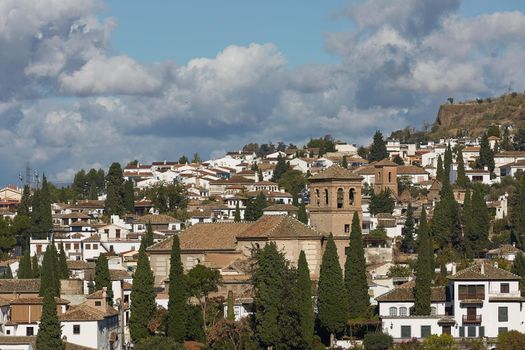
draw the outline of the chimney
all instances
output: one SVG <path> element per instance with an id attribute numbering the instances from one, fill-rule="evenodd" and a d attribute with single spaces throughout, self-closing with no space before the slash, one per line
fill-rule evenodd
<path id="1" fill-rule="evenodd" d="M 494 262 L 494 267 L 497 268 L 498 268 L 498 262 L 496 262 L 498 261 Z"/>
<path id="2" fill-rule="evenodd" d="M 451 265 L 452 269 L 452 275 L 455 275 L 456 273 L 456 263 L 452 263 Z"/>
<path id="3" fill-rule="evenodd" d="M 106 309 L 107 297 L 107 287 L 103 287 L 102 290 L 102 305 L 104 310 Z"/>
<path id="4" fill-rule="evenodd" d="M 484 274 L 485 272 L 484 263 L 481 263 L 480 268 L 481 274 Z"/>

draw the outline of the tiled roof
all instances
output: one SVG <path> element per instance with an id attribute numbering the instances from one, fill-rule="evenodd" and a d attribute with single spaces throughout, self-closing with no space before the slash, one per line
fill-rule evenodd
<path id="1" fill-rule="evenodd" d="M 0 336 L 0 345 L 22 345 L 31 344 L 33 348 L 36 348 L 36 336 Z"/>
<path id="2" fill-rule="evenodd" d="M 382 167 L 387 166 L 398 167 L 398 164 L 395 163 L 387 158 L 384 159 L 373 163 L 373 165 L 376 167 Z"/>
<path id="3" fill-rule="evenodd" d="M 333 179 L 354 180 L 362 180 L 362 177 L 358 175 L 347 169 L 343 168 L 338 165 L 333 165 L 326 169 L 310 177 L 309 180 L 326 180 Z"/>
<path id="4" fill-rule="evenodd" d="M 30 305 L 43 304 L 43 297 L 20 297 L 22 298 L 17 298 L 10 301 L 9 303 L 13 305 L 17 305 L 30 304 Z M 55 297 L 55 303 L 61 305 L 67 304 L 71 303 L 68 300 Z"/>
<path id="5" fill-rule="evenodd" d="M 212 181 L 209 183 L 214 184 L 226 184 L 224 185 L 233 184 L 253 184 L 255 181 L 242 176 L 236 175 L 226 180 L 220 180 Z"/>
<path id="6" fill-rule="evenodd" d="M 135 223 L 143 223 L 145 224 L 150 223 L 155 225 L 156 224 L 163 224 L 176 223 L 180 222 L 180 221 L 173 217 L 168 215 L 159 214 L 159 215 L 148 214 L 148 215 L 141 216 L 137 218 L 136 217 Z"/>
<path id="7" fill-rule="evenodd" d="M 295 206 L 290 204 L 273 204 L 275 205 L 271 205 L 263 209 L 263 211 L 296 211 L 300 210 Z"/>
<path id="8" fill-rule="evenodd" d="M 90 236 L 83 240 L 83 242 L 99 242 L 100 240 L 100 235 L 98 234 L 94 234 Z"/>
<path id="9" fill-rule="evenodd" d="M 15 292 L 22 293 L 38 293 L 40 288 L 40 279 L 2 279 L 0 282 L 0 293 L 11 293 Z"/>
<path id="10" fill-rule="evenodd" d="M 521 251 L 521 250 L 510 244 L 504 244 L 499 247 L 488 251 L 488 254 L 496 255 L 503 254 L 517 253 Z"/>
<path id="11" fill-rule="evenodd" d="M 71 207 L 73 208 L 104 208 L 105 204 L 105 201 L 101 200 L 83 200 L 76 203 L 76 204 Z"/>
<path id="12" fill-rule="evenodd" d="M 118 311 L 108 305 L 105 312 L 96 308 L 90 306 L 86 304 L 81 304 L 77 306 L 71 306 L 70 309 L 63 314 L 58 316 L 60 321 L 94 321 L 103 320 L 104 318 L 114 316 L 118 314 Z"/>
<path id="13" fill-rule="evenodd" d="M 521 277 L 501 268 L 495 267 L 489 264 L 484 264 L 482 274 L 481 264 L 475 264 L 475 265 L 460 271 L 453 275 L 448 277 L 451 280 L 521 280 Z"/>
<path id="14" fill-rule="evenodd" d="M 398 166 L 397 174 L 420 174 L 422 175 L 427 174 L 429 173 L 424 169 L 423 168 L 411 165 L 406 165 L 402 166 Z"/>
<path id="15" fill-rule="evenodd" d="M 277 237 L 317 237 L 321 235 L 319 232 L 309 227 L 298 221 L 298 220 L 287 215 L 271 215 L 262 217 L 251 225 L 239 235 L 236 237 L 241 238 L 247 238 L 262 237 L 266 238 Z"/>
<path id="16" fill-rule="evenodd" d="M 384 294 L 383 294 L 375 299 L 379 302 L 383 302 L 406 301 L 415 301 L 413 289 L 415 286 L 415 281 L 410 281 Z M 439 302 L 446 301 L 446 289 L 443 285 L 439 287 L 431 287 L 431 302 Z"/>
<path id="17" fill-rule="evenodd" d="M 127 271 L 123 270 L 111 269 L 109 270 L 110 274 L 110 278 L 112 281 L 116 281 L 126 279 L 131 279 L 131 276 Z M 95 270 L 90 269 L 86 271 L 85 275 L 85 279 L 88 280 L 94 280 L 95 274 Z"/>
<path id="18" fill-rule="evenodd" d="M 525 157 L 525 151 L 503 151 L 501 152 L 497 153 L 493 156 L 496 157 Z"/>

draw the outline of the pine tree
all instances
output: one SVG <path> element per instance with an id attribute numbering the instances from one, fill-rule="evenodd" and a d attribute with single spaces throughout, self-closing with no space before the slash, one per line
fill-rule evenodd
<path id="1" fill-rule="evenodd" d="M 128 180 L 124 182 L 122 191 L 123 199 L 123 204 L 124 208 L 127 213 L 133 213 L 135 212 L 134 201 L 134 189 L 133 184 L 131 180 Z"/>
<path id="2" fill-rule="evenodd" d="M 154 236 L 152 227 L 151 222 L 148 222 L 146 226 L 146 232 L 144 236 L 143 235 L 143 240 L 141 245 L 143 244 L 145 249 L 146 249 L 152 245 L 153 245 L 154 241 Z"/>
<path id="3" fill-rule="evenodd" d="M 462 149 L 461 151 L 460 149 L 457 154 L 456 163 L 457 161 L 457 172 L 456 185 L 461 186 L 459 187 L 465 188 L 469 180 L 465 173 L 465 168 Z"/>
<path id="4" fill-rule="evenodd" d="M 439 182 L 443 183 L 444 175 L 443 162 L 441 156 L 441 155 L 438 156 L 436 174 L 436 178 Z"/>
<path id="5" fill-rule="evenodd" d="M 234 301 L 233 292 L 230 290 L 227 295 L 227 319 L 232 321 L 235 320 L 234 307 Z"/>
<path id="6" fill-rule="evenodd" d="M 51 294 L 52 296 L 59 297 L 60 295 L 60 282 L 58 268 L 58 258 L 56 248 L 53 241 L 47 248 L 44 255 L 41 272 L 41 281 L 39 293 L 39 296 L 44 296 L 47 294 Z"/>
<path id="7" fill-rule="evenodd" d="M 401 251 L 405 253 L 413 253 L 415 246 L 415 241 L 414 237 L 415 229 L 413 210 L 411 203 L 409 203 L 407 208 L 405 224 L 402 230 L 401 246 L 400 247 Z"/>
<path id="8" fill-rule="evenodd" d="M 19 267 L 17 275 L 18 279 L 31 279 L 33 276 L 32 277 L 31 259 L 29 251 L 29 248 L 25 248 L 24 251 L 23 255 L 19 262 Z"/>
<path id="9" fill-rule="evenodd" d="M 46 293 L 44 296 L 41 319 L 38 332 L 36 339 L 36 348 L 39 350 L 65 350 L 65 345 L 62 339 L 61 325 L 57 313 L 57 308 L 53 293 Z"/>
<path id="10" fill-rule="evenodd" d="M 383 159 L 388 158 L 388 153 L 386 147 L 385 141 L 384 141 L 382 133 L 378 130 L 377 130 L 373 137 L 373 142 L 370 148 L 369 156 L 368 160 L 371 162 L 378 161 Z"/>
<path id="11" fill-rule="evenodd" d="M 312 300 L 312 283 L 310 279 L 310 273 L 304 251 L 301 250 L 298 261 L 298 269 L 297 267 L 298 280 L 297 284 L 299 293 L 299 299 L 298 301 L 300 306 L 299 311 L 300 311 L 299 316 L 303 337 L 308 344 L 312 343 L 314 329 L 315 319 Z"/>
<path id="12" fill-rule="evenodd" d="M 180 255 L 180 246 L 179 237 L 175 235 L 173 239 L 170 261 L 169 286 L 168 315 L 167 313 L 167 335 L 173 338 L 178 342 L 183 342 L 186 332 L 187 294 L 185 279 L 183 272 L 183 267 Z"/>
<path id="13" fill-rule="evenodd" d="M 95 270 L 95 280 L 94 278 L 95 286 L 95 290 L 102 290 L 105 286 L 106 288 L 107 302 L 112 306 L 113 300 L 113 294 L 112 285 L 107 258 L 105 254 L 100 254 L 96 261 Z"/>
<path id="14" fill-rule="evenodd" d="M 331 334 L 337 334 L 344 330 L 347 318 L 348 301 L 344 284 L 342 271 L 339 262 L 336 245 L 332 234 L 330 234 L 327 241 L 320 268 L 320 276 L 318 284 L 318 297 L 317 301 L 318 313 L 318 317 L 321 329 L 325 332 Z"/>
<path id="15" fill-rule="evenodd" d="M 67 263 L 67 259 L 62 242 L 60 245 L 59 265 L 59 269 L 58 271 L 60 280 L 61 279 L 68 279 L 69 277 L 69 269 Z"/>
<path id="16" fill-rule="evenodd" d="M 431 307 L 431 288 L 432 272 L 431 270 L 433 262 L 430 256 L 431 244 L 429 233 L 426 220 L 426 212 L 424 207 L 421 214 L 420 224 L 418 230 L 418 255 L 416 269 L 416 284 L 414 288 L 415 306 L 415 315 L 430 315 Z"/>
<path id="17" fill-rule="evenodd" d="M 40 269 L 37 255 L 35 254 L 32 258 L 32 278 L 40 278 Z"/>
<path id="18" fill-rule="evenodd" d="M 134 275 L 131 296 L 131 304 L 129 326 L 131 337 L 135 343 L 151 335 L 149 330 L 148 325 L 155 312 L 156 308 L 154 285 L 154 277 L 150 265 L 149 259 L 143 246 L 140 246 L 137 267 Z"/>
<path id="19" fill-rule="evenodd" d="M 96 183 L 93 179 L 90 184 L 88 198 L 91 200 L 96 200 L 98 197 L 98 190 L 96 184 Z"/>
<path id="20" fill-rule="evenodd" d="M 125 210 L 123 200 L 122 191 L 124 182 L 122 168 L 118 162 L 114 162 L 110 167 L 108 173 L 106 177 L 106 191 L 105 210 L 108 215 L 122 215 Z"/>
<path id="21" fill-rule="evenodd" d="M 344 279 L 346 290 L 348 294 L 349 318 L 364 318 L 368 316 L 369 298 L 367 281 L 366 277 L 365 258 L 362 240 L 361 228 L 358 213 L 354 211 L 350 236 L 350 244 L 346 258 Z"/>
<path id="22" fill-rule="evenodd" d="M 235 209 L 234 218 L 234 222 L 240 222 L 241 220 L 241 216 L 239 204 L 239 201 L 237 201 Z"/>
<path id="23" fill-rule="evenodd" d="M 17 215 L 31 216 L 30 215 L 31 199 L 31 195 L 29 185 L 25 185 L 23 191 L 22 197 L 19 205 L 17 209 Z"/>
<path id="24" fill-rule="evenodd" d="M 298 220 L 304 224 L 307 225 L 308 223 L 308 216 L 306 210 L 306 208 L 304 202 L 302 202 L 299 207 L 298 216 Z"/>

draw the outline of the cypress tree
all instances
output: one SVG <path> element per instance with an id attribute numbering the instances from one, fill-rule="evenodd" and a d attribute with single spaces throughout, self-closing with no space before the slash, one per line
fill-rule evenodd
<path id="1" fill-rule="evenodd" d="M 88 198 L 90 200 L 96 200 L 98 197 L 98 189 L 95 181 L 93 179 L 90 184 Z"/>
<path id="2" fill-rule="evenodd" d="M 152 227 L 151 222 L 148 222 L 146 226 L 146 232 L 141 243 L 141 245 L 144 244 L 144 247 L 145 249 L 151 246 L 154 242 L 153 231 Z"/>
<path id="3" fill-rule="evenodd" d="M 478 253 L 485 248 L 488 242 L 489 226 L 489 216 L 488 209 L 481 190 L 479 186 L 475 186 L 473 191 L 471 203 L 472 208 L 470 213 L 472 226 L 469 239 L 473 246 L 475 253 Z"/>
<path id="4" fill-rule="evenodd" d="M 503 143 L 502 141 L 501 148 L 505 151 L 509 151 L 513 149 L 513 147 L 512 143 L 510 139 L 510 135 L 509 128 L 507 127 L 505 127 L 503 135 Z"/>
<path id="5" fill-rule="evenodd" d="M 475 242 L 472 241 L 473 232 L 472 231 L 472 211 L 471 194 L 470 189 L 466 189 L 463 205 L 463 212 L 462 210 L 463 218 L 463 230 L 464 244 L 465 250 L 467 257 L 472 258 L 473 254 Z"/>
<path id="6" fill-rule="evenodd" d="M 60 295 L 60 282 L 58 268 L 58 258 L 55 245 L 53 240 L 46 250 L 44 255 L 41 272 L 41 283 L 39 292 L 39 296 L 44 296 L 47 294 L 51 294 L 52 296 L 59 297 Z"/>
<path id="7" fill-rule="evenodd" d="M 140 246 L 137 267 L 134 275 L 131 296 L 131 314 L 129 322 L 130 335 L 135 343 L 151 335 L 149 330 L 148 325 L 155 312 L 156 308 L 154 285 L 154 278 L 144 246 Z"/>
<path id="8" fill-rule="evenodd" d="M 250 221 L 255 221 L 259 219 L 263 214 L 263 209 L 267 207 L 268 204 L 266 200 L 264 193 L 260 192 L 255 199 L 249 200 L 248 204 L 245 210 L 245 220 Z"/>
<path id="9" fill-rule="evenodd" d="M 327 241 L 320 268 L 320 276 L 318 284 L 318 297 L 317 301 L 318 313 L 318 317 L 321 329 L 328 334 L 337 334 L 344 330 L 347 318 L 348 301 L 344 284 L 342 271 L 339 262 L 336 245 L 332 234 L 330 234 Z"/>
<path id="10" fill-rule="evenodd" d="M 35 254 L 32 258 L 32 278 L 40 278 L 40 269 L 37 255 Z"/>
<path id="11" fill-rule="evenodd" d="M 279 154 L 277 158 L 277 163 L 273 173 L 272 179 L 270 179 L 274 182 L 278 182 L 281 177 L 285 172 L 289 170 L 290 166 L 286 163 L 285 157 L 284 157 Z"/>
<path id="12" fill-rule="evenodd" d="M 227 319 L 232 321 L 235 320 L 234 307 L 234 300 L 233 293 L 230 289 L 230 291 L 228 291 L 227 300 Z"/>
<path id="13" fill-rule="evenodd" d="M 520 178 L 519 183 L 514 192 L 510 198 L 510 209 L 509 218 L 512 225 L 513 231 L 517 241 L 524 242 L 525 236 L 525 176 L 522 175 Z"/>
<path id="14" fill-rule="evenodd" d="M 343 156 L 342 163 L 341 162 L 341 167 L 343 167 L 345 169 L 349 168 L 348 167 L 347 156 Z"/>
<path id="15" fill-rule="evenodd" d="M 178 342 L 183 342 L 186 332 L 187 297 L 187 291 L 184 274 L 183 273 L 183 265 L 180 256 L 180 245 L 179 238 L 176 234 L 173 239 L 170 261 L 169 286 L 168 315 L 167 313 L 167 335 L 173 338 Z"/>
<path id="16" fill-rule="evenodd" d="M 42 186 L 40 192 L 40 208 L 39 210 L 41 219 L 40 226 L 40 230 L 44 232 L 49 232 L 53 227 L 52 221 L 51 202 L 51 196 L 47 179 L 44 173 L 43 177 Z"/>
<path id="17" fill-rule="evenodd" d="M 240 222 L 241 220 L 241 216 L 240 212 L 239 201 L 237 201 L 235 209 L 234 218 L 234 222 Z"/>
<path id="18" fill-rule="evenodd" d="M 440 154 L 438 157 L 437 163 L 436 174 L 436 178 L 439 182 L 443 183 L 444 179 L 444 175 L 443 162 Z"/>
<path id="19" fill-rule="evenodd" d="M 131 180 L 128 180 L 124 182 L 122 191 L 123 199 L 123 204 L 124 208 L 127 213 L 133 213 L 135 212 L 134 201 L 134 189 L 133 184 Z"/>
<path id="20" fill-rule="evenodd" d="M 292 205 L 296 207 L 299 207 L 298 194 L 296 193 L 295 192 L 292 196 Z"/>
<path id="21" fill-rule="evenodd" d="M 520 282 L 522 288 L 524 287 L 525 271 L 525 258 L 521 251 L 520 250 L 516 256 L 512 266 L 511 272 L 521 277 L 522 278 L 521 283 Z"/>
<path id="22" fill-rule="evenodd" d="M 388 154 L 382 133 L 378 130 L 374 134 L 373 138 L 373 142 L 371 146 L 370 145 L 369 159 L 367 159 L 371 162 L 378 161 L 383 159 L 388 158 Z"/>
<path id="23" fill-rule="evenodd" d="M 24 187 L 22 196 L 21 201 L 17 209 L 17 215 L 31 216 L 30 215 L 31 199 L 31 195 L 29 185 L 25 185 Z"/>
<path id="24" fill-rule="evenodd" d="M 298 220 L 304 224 L 307 225 L 308 223 L 308 217 L 305 206 L 304 202 L 302 202 L 299 207 L 298 216 Z"/>
<path id="25" fill-rule="evenodd" d="M 413 212 L 413 206 L 409 202 L 406 214 L 407 215 L 404 226 L 402 229 L 402 235 L 401 244 L 400 248 L 402 252 L 408 253 L 412 253 L 414 251 L 415 245 L 414 232 L 415 234 L 415 226 Z"/>
<path id="26" fill-rule="evenodd" d="M 415 306 L 415 315 L 430 315 L 431 307 L 431 286 L 432 272 L 431 270 L 433 262 L 430 256 L 431 244 L 429 233 L 426 220 L 426 212 L 424 207 L 421 214 L 420 224 L 418 230 L 418 255 L 416 269 L 416 283 L 414 288 Z"/>
<path id="27" fill-rule="evenodd" d="M 483 134 L 480 144 L 479 158 L 476 161 L 476 167 L 481 168 L 487 167 L 490 172 L 492 173 L 495 167 L 494 156 L 493 150 L 490 147 L 490 146 L 487 134 Z"/>
<path id="28" fill-rule="evenodd" d="M 449 143 L 446 150 L 445 151 L 443 165 L 443 171 L 444 169 L 443 176 L 443 183 L 449 183 L 450 179 L 450 173 L 452 162 L 453 155 Z"/>
<path id="29" fill-rule="evenodd" d="M 95 280 L 94 278 L 95 286 L 95 290 L 101 290 L 106 286 L 107 301 L 111 306 L 113 302 L 113 296 L 112 285 L 107 258 L 105 254 L 100 254 L 96 261 L 95 272 Z"/>
<path id="30" fill-rule="evenodd" d="M 67 259 L 62 242 L 61 242 L 60 246 L 59 265 L 59 271 L 58 269 L 60 279 L 68 279 L 69 277 L 69 270 L 67 264 Z"/>
<path id="31" fill-rule="evenodd" d="M 28 279 L 32 278 L 31 258 L 30 257 L 29 248 L 25 248 L 23 255 L 19 262 L 19 267 L 17 275 L 18 279 Z"/>
<path id="32" fill-rule="evenodd" d="M 122 168 L 118 162 L 114 162 L 110 167 L 106 177 L 106 191 L 105 210 L 108 215 L 122 215 L 125 210 L 123 200 L 122 191 L 124 182 Z"/>
<path id="33" fill-rule="evenodd" d="M 32 199 L 32 207 L 31 216 L 32 228 L 32 232 L 35 233 L 37 238 L 43 238 L 47 237 L 47 233 L 41 231 L 41 219 L 40 190 L 36 189 L 33 194 Z"/>
<path id="34" fill-rule="evenodd" d="M 58 319 L 56 302 L 52 293 L 46 293 L 44 297 L 42 309 L 41 321 L 39 325 L 39 330 L 36 339 L 36 348 L 39 350 L 65 350 L 65 345 L 61 338 L 62 338 L 61 325 L 59 319 Z"/>
<path id="35" fill-rule="evenodd" d="M 310 279 L 310 273 L 304 251 L 301 250 L 298 261 L 298 270 L 297 268 L 298 279 L 297 283 L 299 295 L 299 316 L 303 337 L 308 344 L 312 343 L 314 329 L 315 319 L 312 300 L 312 283 Z"/>
<path id="36" fill-rule="evenodd" d="M 432 221 L 431 235 L 438 243 L 440 248 L 442 249 L 449 246 L 454 246 L 458 247 L 461 243 L 461 238 L 462 234 L 459 205 L 455 199 L 453 193 L 451 186 L 448 182 L 445 182 L 440 193 L 440 199 L 435 208 Z"/>
<path id="37" fill-rule="evenodd" d="M 465 188 L 469 180 L 465 173 L 465 168 L 462 149 L 458 151 L 458 152 L 456 161 L 458 165 L 457 166 L 457 172 L 456 185 Z"/>
<path id="38" fill-rule="evenodd" d="M 366 276 L 365 260 L 360 223 L 358 213 L 354 211 L 350 236 L 350 243 L 347 256 L 346 256 L 344 280 L 346 288 L 348 294 L 349 318 L 364 318 L 368 316 L 369 297 L 368 292 L 368 286 Z"/>
<path id="39" fill-rule="evenodd" d="M 12 271 L 9 265 L 7 265 L 6 270 L 4 273 L 5 274 L 1 277 L 4 279 L 13 279 L 13 276 Z"/>

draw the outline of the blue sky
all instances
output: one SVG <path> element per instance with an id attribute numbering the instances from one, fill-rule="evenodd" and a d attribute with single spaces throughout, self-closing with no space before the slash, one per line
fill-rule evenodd
<path id="1" fill-rule="evenodd" d="M 337 138 L 366 146 L 377 128 L 387 135 L 393 130 L 409 126 L 416 128 L 434 121 L 439 107 L 449 97 L 459 100 L 501 95 L 511 86 L 515 91 L 525 91 L 525 1 L 496 0 L 323 0 L 243 1 L 239 0 L 147 1 L 103 0 L 2 0 L 0 7 L 0 165 L 1 182 L 14 181 L 27 162 L 54 181 L 67 183 L 80 168 L 107 167 L 113 162 L 171 160 L 197 152 L 204 158 L 217 157 L 251 142 L 262 143 L 282 141 L 301 145 L 310 138 L 330 134 Z"/>

